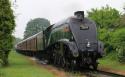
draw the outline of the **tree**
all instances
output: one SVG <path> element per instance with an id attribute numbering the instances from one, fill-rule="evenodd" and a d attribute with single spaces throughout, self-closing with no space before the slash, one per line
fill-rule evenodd
<path id="1" fill-rule="evenodd" d="M 24 39 L 25 39 L 41 31 L 45 30 L 45 27 L 46 29 L 49 25 L 50 27 L 50 23 L 47 19 L 41 18 L 35 18 L 37 19 L 30 20 L 27 24 L 27 26 L 24 33 Z"/>
<path id="2" fill-rule="evenodd" d="M 125 27 L 125 14 L 123 14 L 122 16 L 121 14 L 120 21 L 119 23 L 121 28 L 124 27 Z"/>
<path id="3" fill-rule="evenodd" d="M 9 0 L 0 0 L 0 62 L 3 66 L 7 66 L 8 64 L 8 57 L 9 53 L 11 50 L 13 46 L 13 38 L 12 33 L 15 27 L 15 24 L 13 12 L 11 8 L 11 2 L 10 4 Z"/>
<path id="4" fill-rule="evenodd" d="M 14 39 L 13 46 L 14 46 L 21 41 L 23 40 L 20 38 L 14 37 Z"/>
<path id="5" fill-rule="evenodd" d="M 124 62 L 125 64 L 125 28 L 122 28 L 117 30 L 112 34 L 112 36 L 110 40 L 112 45 L 114 49 L 114 51 L 115 49 L 118 54 L 119 55 L 117 55 L 120 62 Z"/>
<path id="6" fill-rule="evenodd" d="M 118 26 L 119 26 L 118 22 L 119 22 L 120 15 L 119 11 L 114 8 L 112 8 L 107 5 L 106 7 L 102 7 L 101 9 L 91 9 L 91 11 L 88 11 L 88 17 L 93 20 L 97 23 L 97 27 L 100 28 L 113 29 Z"/>
<path id="7" fill-rule="evenodd" d="M 117 9 L 112 8 L 107 5 L 106 7 L 102 7 L 101 9 L 91 9 L 91 11 L 88 11 L 88 17 L 96 22 L 98 30 L 99 35 L 99 39 L 103 41 L 105 45 L 105 50 L 108 52 L 112 51 L 112 47 L 113 48 L 111 44 L 109 39 L 111 38 L 111 35 L 115 29 L 116 30 L 119 26 L 120 28 L 119 20 L 120 22 L 120 15 L 119 11 L 115 10 Z"/>

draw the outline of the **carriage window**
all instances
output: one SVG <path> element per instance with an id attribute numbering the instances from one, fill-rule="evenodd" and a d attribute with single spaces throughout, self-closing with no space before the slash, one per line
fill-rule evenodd
<path id="1" fill-rule="evenodd" d="M 82 24 L 81 26 L 80 24 L 80 30 L 88 30 L 90 28 L 87 26 Z"/>

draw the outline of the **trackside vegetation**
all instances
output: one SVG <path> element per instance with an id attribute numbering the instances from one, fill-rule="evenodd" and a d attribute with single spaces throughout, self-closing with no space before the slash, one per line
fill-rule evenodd
<path id="1" fill-rule="evenodd" d="M 119 11 L 114 8 L 112 8 L 107 5 L 106 7 L 102 7 L 101 9 L 95 9 L 95 8 L 90 10 L 89 12 L 88 10 L 88 17 L 96 22 L 98 30 L 99 36 L 98 36 L 101 41 L 103 41 L 104 45 L 104 50 L 106 54 L 106 56 L 110 54 L 111 53 L 115 53 L 111 55 L 113 55 L 118 54 L 113 58 L 117 58 L 118 59 L 117 61 L 121 63 L 125 63 L 125 14 L 121 14 Z M 108 60 L 108 57 L 107 58 Z"/>
<path id="2" fill-rule="evenodd" d="M 9 59 L 10 63 L 9 67 L 0 68 L 0 77 L 54 77 L 54 75 L 45 69 L 39 66 L 34 64 L 30 61 L 26 58 L 28 57 L 21 56 L 23 55 L 18 54 L 14 51 L 11 51 Z"/>
<path id="3" fill-rule="evenodd" d="M 24 34 L 24 39 L 25 39 L 41 31 L 45 30 L 45 27 L 46 29 L 49 25 L 50 27 L 50 21 L 44 18 L 36 18 L 34 19 L 29 21 L 27 24 Z"/>
<path id="4" fill-rule="evenodd" d="M 99 67 L 104 68 L 112 69 L 112 70 L 125 71 L 125 64 L 123 64 L 119 62 L 117 57 L 117 53 L 114 53 L 112 52 L 110 53 L 102 59 L 99 60 Z"/>
<path id="5" fill-rule="evenodd" d="M 15 22 L 14 18 L 15 18 L 13 14 L 13 10 L 11 9 L 11 5 L 10 0 L 0 0 L 0 65 L 5 66 L 9 65 L 8 64 L 8 59 L 9 53 L 11 50 L 13 46 L 13 38 L 12 34 L 15 27 Z"/>

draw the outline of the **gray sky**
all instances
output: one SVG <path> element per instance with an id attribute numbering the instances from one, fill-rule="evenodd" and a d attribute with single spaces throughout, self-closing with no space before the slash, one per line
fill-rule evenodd
<path id="1" fill-rule="evenodd" d="M 17 16 L 16 19 L 16 27 L 14 33 L 15 36 L 18 37 L 23 38 L 23 34 L 27 23 L 30 19 L 39 18 L 37 17 L 43 18 L 47 18 L 51 23 L 51 24 L 59 21 L 73 15 L 73 11 L 74 12 L 78 10 L 84 10 L 86 13 L 86 11 L 91 9 L 92 8 L 101 8 L 103 6 L 107 5 L 107 4 L 112 7 L 115 8 L 121 12 L 123 12 L 123 5 L 125 2 L 125 0 L 16 0 L 16 3 L 17 7 L 13 9 L 15 9 L 15 15 Z"/>

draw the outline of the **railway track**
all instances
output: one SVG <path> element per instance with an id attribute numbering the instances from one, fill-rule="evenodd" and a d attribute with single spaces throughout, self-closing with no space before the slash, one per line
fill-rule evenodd
<path id="1" fill-rule="evenodd" d="M 98 70 L 99 73 L 101 73 L 109 75 L 112 77 L 125 77 L 125 75 L 122 75 L 118 74 L 105 71 Z"/>
<path id="2" fill-rule="evenodd" d="M 71 76 L 72 77 L 125 77 L 125 75 L 123 75 L 115 73 L 109 72 L 110 71 L 97 70 L 96 71 L 91 69 L 78 69 L 78 70 L 70 72 L 70 71 L 68 72 L 72 74 L 70 74 Z M 76 74 L 76 76 L 72 76 L 75 75 Z M 74 73 L 75 73 L 75 74 L 74 75 Z"/>
<path id="3" fill-rule="evenodd" d="M 75 70 L 71 71 L 73 70 L 67 70 L 69 71 L 62 69 L 64 68 L 57 67 L 52 65 L 48 65 L 43 61 L 39 61 L 35 59 L 31 59 L 35 61 L 32 62 L 35 62 L 39 65 L 46 68 L 47 69 L 51 72 L 50 69 L 53 70 L 59 71 L 55 73 L 59 73 L 58 76 L 55 77 L 125 77 L 125 75 L 120 74 L 116 73 L 108 72 L 110 71 L 99 70 L 95 71 L 91 69 L 83 69 L 85 68 Z M 66 75 L 64 76 L 59 76 L 60 72 L 61 73 L 64 72 L 62 73 Z"/>
<path id="4" fill-rule="evenodd" d="M 124 75 L 120 75 L 118 74 L 105 71 L 97 70 L 98 71 L 88 70 L 87 71 L 83 71 L 80 73 L 82 73 L 87 77 L 125 77 Z"/>

